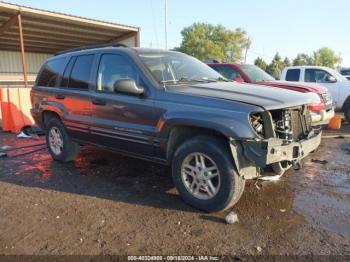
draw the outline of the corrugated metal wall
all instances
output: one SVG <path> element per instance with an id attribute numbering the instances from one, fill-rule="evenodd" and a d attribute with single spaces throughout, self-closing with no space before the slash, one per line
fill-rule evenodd
<path id="1" fill-rule="evenodd" d="M 22 69 L 21 54 L 20 52 L 8 51 L 1 51 L 0 49 L 0 73 L 22 73 Z M 31 53 L 26 53 L 27 72 L 36 74 L 44 62 L 51 56 L 53 56 L 51 54 Z"/>

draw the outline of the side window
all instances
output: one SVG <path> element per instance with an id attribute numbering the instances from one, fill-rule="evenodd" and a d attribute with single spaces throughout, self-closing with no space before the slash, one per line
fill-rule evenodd
<path id="1" fill-rule="evenodd" d="M 72 57 L 69 62 L 67 66 L 66 67 L 61 80 L 60 87 L 68 87 L 70 73 L 71 73 L 73 65 L 74 65 L 76 58 L 77 57 Z"/>
<path id="2" fill-rule="evenodd" d="M 305 72 L 305 82 L 309 82 L 326 83 L 331 81 L 327 80 L 330 78 L 328 77 L 332 77 L 332 75 L 325 71 L 321 69 L 306 69 Z"/>
<path id="3" fill-rule="evenodd" d="M 213 69 L 215 70 L 226 78 L 232 80 L 236 79 L 237 78 L 242 78 L 241 74 L 234 69 L 234 68 L 227 66 L 214 66 Z"/>
<path id="4" fill-rule="evenodd" d="M 287 72 L 286 77 L 286 81 L 299 81 L 300 77 L 300 69 L 289 69 Z"/>
<path id="5" fill-rule="evenodd" d="M 39 86 L 50 87 L 54 87 L 56 86 L 56 82 L 59 77 L 62 73 L 64 69 L 65 63 L 66 58 L 59 58 L 61 59 L 56 59 L 48 61 L 44 66 L 44 67 L 41 71 L 40 75 L 38 78 L 37 85 Z"/>
<path id="6" fill-rule="evenodd" d="M 101 58 L 98 71 L 97 86 L 98 91 L 110 92 L 114 92 L 114 85 L 116 81 L 123 79 L 133 79 L 139 85 L 139 79 L 138 75 L 130 63 L 123 57 L 119 55 L 115 54 L 104 54 Z"/>
<path id="7" fill-rule="evenodd" d="M 88 89 L 93 60 L 94 60 L 94 55 L 83 55 L 77 57 L 72 70 L 69 80 L 68 87 L 71 88 L 84 89 Z"/>

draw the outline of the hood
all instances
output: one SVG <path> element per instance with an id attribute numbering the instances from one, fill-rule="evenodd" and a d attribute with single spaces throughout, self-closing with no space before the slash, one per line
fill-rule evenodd
<path id="1" fill-rule="evenodd" d="M 186 85 L 171 86 L 167 87 L 167 91 L 171 92 L 182 93 L 191 95 L 208 97 L 221 99 L 230 100 L 262 107 L 266 110 L 271 110 L 296 106 L 314 103 L 314 98 L 308 95 L 293 91 L 268 86 L 264 86 L 248 84 L 243 84 L 232 82 L 219 82 L 215 83 L 207 83 L 191 85 Z"/>
<path id="2" fill-rule="evenodd" d="M 291 90 L 303 93 L 306 93 L 311 92 L 319 94 L 323 94 L 328 92 L 327 88 L 319 84 L 315 83 L 298 82 L 282 81 L 277 80 L 275 81 L 267 81 L 257 82 L 257 84 L 262 85 L 272 86 Z"/>

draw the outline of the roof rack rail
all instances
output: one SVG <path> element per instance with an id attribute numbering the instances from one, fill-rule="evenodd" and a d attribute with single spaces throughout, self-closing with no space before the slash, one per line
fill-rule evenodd
<path id="1" fill-rule="evenodd" d="M 62 51 L 55 53 L 54 56 L 56 56 L 68 53 L 80 51 L 85 50 L 93 49 L 97 48 L 110 47 L 128 47 L 128 46 L 123 44 L 117 43 L 108 43 L 104 44 L 92 45 L 83 46 L 75 48 Z"/>

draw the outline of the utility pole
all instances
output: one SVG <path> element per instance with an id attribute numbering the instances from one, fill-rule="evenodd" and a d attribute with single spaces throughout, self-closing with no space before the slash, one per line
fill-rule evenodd
<path id="1" fill-rule="evenodd" d="M 168 49 L 168 13 L 167 15 L 168 9 L 168 0 L 165 0 L 165 48 Z"/>
<path id="2" fill-rule="evenodd" d="M 248 38 L 248 41 L 245 52 L 244 62 L 246 65 L 248 51 L 250 47 L 251 42 L 250 44 L 250 38 Z"/>

